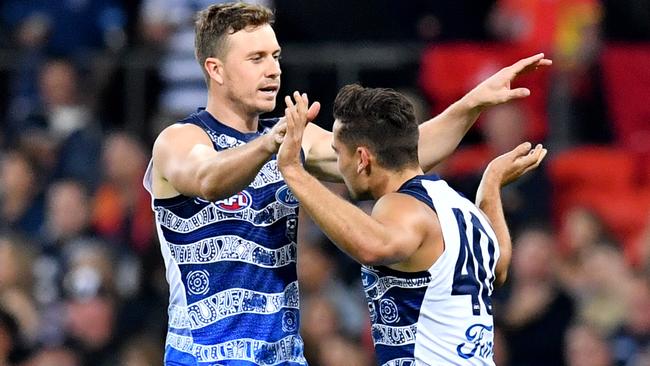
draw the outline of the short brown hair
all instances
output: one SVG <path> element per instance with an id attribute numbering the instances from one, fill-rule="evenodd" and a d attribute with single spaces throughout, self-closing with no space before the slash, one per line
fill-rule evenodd
<path id="1" fill-rule="evenodd" d="M 274 15 L 272 11 L 264 6 L 239 2 L 227 3 L 214 4 L 203 10 L 197 13 L 195 24 L 195 55 L 206 77 L 206 82 L 209 82 L 209 77 L 204 69 L 205 60 L 209 57 L 220 56 L 225 49 L 225 35 L 233 34 L 249 26 L 255 27 L 267 24 L 273 25 L 274 19 Z"/>
<path id="2" fill-rule="evenodd" d="M 392 89 L 384 88 L 365 88 L 356 84 L 344 86 L 339 92 L 334 102 L 334 116 L 341 124 L 338 134 L 340 141 L 350 147 L 367 146 L 376 156 L 380 165 L 385 168 L 398 171 L 419 165 L 418 158 L 418 149 L 419 131 L 412 104 L 401 94 Z"/>

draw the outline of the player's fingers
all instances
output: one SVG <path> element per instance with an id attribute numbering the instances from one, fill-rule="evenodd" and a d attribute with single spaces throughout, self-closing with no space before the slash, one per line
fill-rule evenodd
<path id="1" fill-rule="evenodd" d="M 544 159 L 548 152 L 548 150 L 544 148 L 541 148 L 540 151 L 536 156 L 537 159 L 535 165 L 536 167 L 539 166 Z"/>
<path id="2" fill-rule="evenodd" d="M 302 93 L 301 96 L 301 104 L 307 106 L 309 103 L 309 101 L 307 93 Z"/>
<path id="3" fill-rule="evenodd" d="M 538 160 L 540 154 L 541 154 L 542 150 L 542 146 L 541 144 L 537 144 L 524 158 L 525 158 L 526 166 L 530 166 L 535 164 Z"/>
<path id="4" fill-rule="evenodd" d="M 288 108 L 293 108 L 294 106 L 294 105 L 293 101 L 292 101 L 290 96 L 286 95 L 288 96 L 285 96 L 285 103 Z"/>
<path id="5" fill-rule="evenodd" d="M 544 58 L 544 53 L 539 53 L 537 54 L 529 57 L 518 61 L 511 66 L 511 70 L 516 74 L 520 73 L 522 71 L 527 67 L 536 63 Z"/>
<path id="6" fill-rule="evenodd" d="M 294 138 L 299 139 L 301 136 L 304 129 L 304 124 L 302 121 L 305 119 L 303 114 L 301 118 L 301 114 L 298 111 L 298 106 L 294 106 L 291 110 L 292 118 L 293 120 Z"/>
<path id="7" fill-rule="evenodd" d="M 308 97 L 306 93 L 303 93 L 301 96 L 301 102 L 299 105 L 299 111 L 301 114 L 306 116 L 308 111 L 309 101 Z"/>
<path id="8" fill-rule="evenodd" d="M 314 102 L 309 108 L 307 112 L 307 120 L 311 122 L 312 121 L 314 121 L 318 114 L 321 106 L 319 102 Z"/>
<path id="9" fill-rule="evenodd" d="M 303 103 L 303 100 L 301 95 L 298 91 L 294 91 L 293 93 L 293 97 L 295 101 L 295 104 L 297 108 L 300 108 L 301 103 Z"/>
<path id="10" fill-rule="evenodd" d="M 515 157 L 528 155 L 531 150 L 532 146 L 530 142 L 523 142 L 514 149 Z"/>
<path id="11" fill-rule="evenodd" d="M 298 91 L 294 92 L 294 98 L 296 102 L 296 106 L 298 115 L 301 116 L 305 116 L 306 119 L 307 108 L 307 105 L 305 101 L 306 97 L 306 94 L 300 94 Z"/>
<path id="12" fill-rule="evenodd" d="M 537 168 L 541 163 L 546 155 L 548 151 L 544 148 L 540 148 L 538 152 L 534 155 L 535 159 L 534 163 L 530 165 L 526 168 L 522 174 L 524 174 L 528 172 Z"/>
<path id="13" fill-rule="evenodd" d="M 288 107 L 286 108 L 285 109 L 285 114 L 286 120 L 287 130 L 291 128 L 293 125 L 293 117 L 291 114 L 291 109 L 292 108 Z"/>
<path id="14" fill-rule="evenodd" d="M 513 89 L 508 92 L 509 99 L 516 99 L 528 97 L 531 93 L 529 89 L 525 88 L 515 88 L 517 89 Z"/>

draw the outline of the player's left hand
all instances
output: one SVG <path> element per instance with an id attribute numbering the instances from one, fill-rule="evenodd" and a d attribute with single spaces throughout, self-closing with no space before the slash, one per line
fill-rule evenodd
<path id="1" fill-rule="evenodd" d="M 483 108 L 507 102 L 516 99 L 524 98 L 530 95 L 530 90 L 526 88 L 521 88 L 511 89 L 511 82 L 518 76 L 537 69 L 541 67 L 551 66 L 552 60 L 544 58 L 544 53 L 540 53 L 533 56 L 522 59 L 513 64 L 502 69 L 482 82 L 469 92 L 465 97 L 473 105 L 479 108 Z"/>
<path id="2" fill-rule="evenodd" d="M 548 152 L 541 144 L 536 145 L 532 150 L 532 143 L 526 142 L 521 144 L 511 151 L 496 158 L 489 163 L 484 174 L 484 178 L 495 179 L 500 183 L 500 186 L 504 186 L 519 178 L 526 173 L 538 167 Z"/>
<path id="3" fill-rule="evenodd" d="M 279 169 L 282 170 L 292 167 L 298 167 L 302 166 L 300 155 L 303 136 L 306 124 L 308 123 L 308 116 L 310 109 L 307 108 L 308 104 L 308 98 L 306 93 L 301 94 L 297 91 L 293 93 L 293 99 L 289 96 L 284 97 L 287 108 L 285 109 L 286 131 L 283 141 L 278 152 L 277 160 Z"/>

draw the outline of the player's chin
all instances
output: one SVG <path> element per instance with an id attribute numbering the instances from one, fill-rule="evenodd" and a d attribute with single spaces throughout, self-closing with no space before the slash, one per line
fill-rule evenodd
<path id="1" fill-rule="evenodd" d="M 271 100 L 262 101 L 257 103 L 257 108 L 260 113 L 266 113 L 271 112 L 275 109 L 276 103 L 275 99 Z"/>

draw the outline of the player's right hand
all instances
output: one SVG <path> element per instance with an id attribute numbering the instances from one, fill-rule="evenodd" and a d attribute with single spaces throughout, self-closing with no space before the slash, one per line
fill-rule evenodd
<path id="1" fill-rule="evenodd" d="M 279 148 L 283 141 L 287 130 L 286 118 L 283 117 L 275 124 L 271 130 L 267 135 L 267 148 L 270 154 L 274 154 L 278 152 Z"/>

